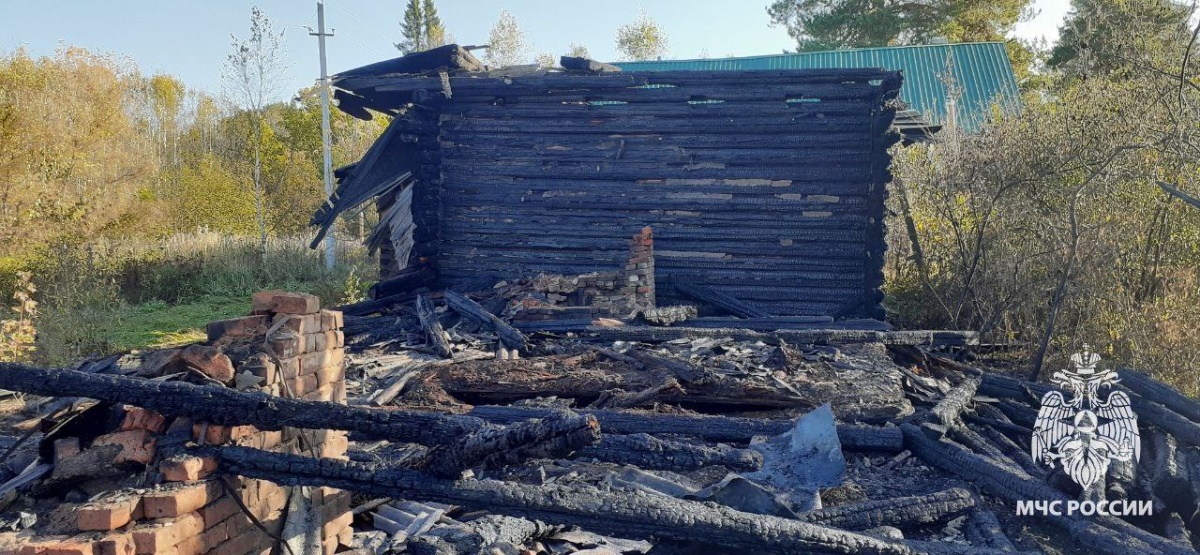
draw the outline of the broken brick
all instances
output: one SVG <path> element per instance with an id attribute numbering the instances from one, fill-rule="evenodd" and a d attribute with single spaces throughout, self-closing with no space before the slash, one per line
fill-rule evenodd
<path id="1" fill-rule="evenodd" d="M 344 319 L 342 311 L 332 310 L 323 310 L 320 312 L 321 328 L 323 330 L 340 330 L 344 324 Z"/>
<path id="2" fill-rule="evenodd" d="M 183 350 L 180 354 L 180 358 L 186 365 L 223 384 L 229 384 L 233 379 L 235 374 L 233 364 L 229 358 L 214 347 L 199 345 L 191 345 Z"/>
<path id="3" fill-rule="evenodd" d="M 320 301 L 316 296 L 302 293 L 291 293 L 280 291 L 260 291 L 252 294 L 252 311 L 257 313 L 311 314 L 320 311 Z"/>
<path id="4" fill-rule="evenodd" d="M 181 455 L 159 462 L 159 470 L 163 475 L 165 480 L 174 482 L 199 480 L 205 478 L 217 469 L 218 463 L 214 457 L 200 457 L 188 455 Z"/>
<path id="5" fill-rule="evenodd" d="M 175 518 L 163 519 L 138 525 L 133 528 L 131 533 L 137 555 L 152 555 L 160 553 L 166 553 L 185 539 L 200 534 L 203 530 L 203 520 L 197 513 L 188 513 Z"/>
<path id="6" fill-rule="evenodd" d="M 214 480 L 195 482 L 166 484 L 144 495 L 143 502 L 144 511 L 147 518 L 177 517 L 198 510 L 221 496 L 223 491 L 220 485 Z"/>
<path id="7" fill-rule="evenodd" d="M 75 511 L 77 528 L 82 531 L 108 531 L 120 528 L 136 518 L 141 512 L 140 508 L 141 498 L 135 495 L 126 495 L 116 499 L 93 502 L 78 507 Z"/>
<path id="8" fill-rule="evenodd" d="M 155 411 L 139 407 L 131 406 L 125 406 L 125 417 L 120 425 L 119 430 L 125 431 L 139 429 L 155 433 L 161 433 L 165 427 L 167 418 Z"/>
<path id="9" fill-rule="evenodd" d="M 107 445 L 112 444 L 120 446 L 121 450 L 116 455 L 113 462 L 117 463 L 134 462 L 142 464 L 148 464 L 153 461 L 156 449 L 157 441 L 156 437 L 148 431 L 139 429 L 116 432 L 100 436 L 93 441 L 93 446 Z"/>
<path id="10" fill-rule="evenodd" d="M 95 545 L 87 539 L 82 537 L 52 536 L 29 538 L 16 553 L 20 555 L 95 555 Z"/>
<path id="11" fill-rule="evenodd" d="M 105 536 L 95 543 L 96 555 L 135 555 L 135 546 L 131 535 L 127 533 L 113 533 Z"/>

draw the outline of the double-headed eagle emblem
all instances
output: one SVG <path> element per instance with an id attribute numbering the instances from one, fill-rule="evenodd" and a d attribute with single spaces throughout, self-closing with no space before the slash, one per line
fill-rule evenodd
<path id="1" fill-rule="evenodd" d="M 1084 344 L 1083 352 L 1072 355 L 1071 364 L 1073 368 L 1054 373 L 1051 381 L 1070 392 L 1069 400 L 1061 391 L 1050 391 L 1043 396 L 1031 442 L 1031 454 L 1034 460 L 1043 462 L 1052 467 L 1055 460 L 1060 461 L 1066 474 L 1086 490 L 1104 478 L 1112 460 L 1125 461 L 1140 459 L 1140 439 L 1136 416 L 1131 409 L 1129 396 L 1121 391 L 1113 391 L 1102 401 L 1099 391 L 1120 382 L 1117 373 L 1111 370 L 1096 370 L 1101 357 Z"/>

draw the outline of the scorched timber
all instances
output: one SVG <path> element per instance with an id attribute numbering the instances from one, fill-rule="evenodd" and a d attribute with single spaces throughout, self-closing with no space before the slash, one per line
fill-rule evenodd
<path id="1" fill-rule="evenodd" d="M 684 541 L 699 541 L 714 545 L 760 553 L 785 554 L 824 553 L 850 555 L 915 555 L 920 552 L 897 543 L 794 520 L 741 512 L 729 508 L 641 492 L 605 490 L 581 485 L 570 487 L 554 484 L 538 486 L 488 480 L 440 480 L 416 471 L 330 459 L 317 459 L 237 447 L 207 449 L 219 458 L 224 469 L 243 476 L 268 480 L 284 485 L 332 486 L 378 497 L 401 498 L 458 505 L 489 512 L 557 524 L 572 525 L 616 536 L 641 538 L 654 536 Z"/>
<path id="2" fill-rule="evenodd" d="M 804 521 L 849 530 L 865 530 L 882 526 L 892 526 L 903 528 L 932 524 L 951 516 L 956 516 L 976 506 L 976 500 L 973 494 L 963 488 L 952 488 L 930 494 L 869 501 L 840 505 L 799 514 L 797 518 Z"/>
<path id="3" fill-rule="evenodd" d="M 424 412 L 378 410 L 332 403 L 286 399 L 261 393 L 246 393 L 223 387 L 196 385 L 177 381 L 163 382 L 103 374 L 94 374 L 71 370 L 48 370 L 16 364 L 0 363 L 0 388 L 45 396 L 85 397 L 113 403 L 122 403 L 151 409 L 167 416 L 182 416 L 217 425 L 251 425 L 264 430 L 279 430 L 285 427 L 345 430 L 367 439 L 410 442 L 433 446 L 445 444 L 486 428 L 488 423 L 476 418 Z"/>
<path id="4" fill-rule="evenodd" d="M 605 434 L 600 443 L 577 451 L 575 457 L 592 458 L 606 462 L 633 465 L 643 469 L 684 471 L 700 469 L 720 464 L 736 471 L 756 471 L 762 466 L 761 454 L 748 449 L 739 449 L 722 446 L 713 447 L 672 440 L 660 439 L 647 434 L 621 435 Z"/>
<path id="5" fill-rule="evenodd" d="M 773 436 L 788 432 L 795 426 L 795 421 L 779 419 L 759 419 L 718 416 L 688 416 L 608 410 L 581 409 L 576 412 L 593 416 L 599 421 L 602 429 L 609 434 L 631 434 L 646 433 L 654 436 L 673 435 L 696 437 L 708 441 L 747 444 L 756 436 Z M 904 449 L 903 436 L 899 428 L 838 424 L 837 433 L 843 449 L 853 451 L 873 451 L 897 453 Z M 468 415 L 497 424 L 509 424 L 535 418 L 544 418 L 553 413 L 551 409 L 505 406 L 476 406 Z"/>

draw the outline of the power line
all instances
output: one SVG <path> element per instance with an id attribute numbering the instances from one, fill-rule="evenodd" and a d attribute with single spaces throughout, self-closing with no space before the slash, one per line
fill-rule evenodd
<path id="1" fill-rule="evenodd" d="M 324 186 L 327 199 L 332 199 L 334 191 L 333 186 L 329 100 L 329 80 L 327 71 L 325 39 L 334 35 L 325 32 L 324 9 L 324 0 L 317 0 L 318 31 L 308 33 L 318 38 L 320 65 L 320 80 L 323 156 L 323 168 Z M 326 248 L 325 259 L 327 269 L 333 269 L 335 262 L 335 241 L 333 233 L 329 233 L 326 238 Z"/>

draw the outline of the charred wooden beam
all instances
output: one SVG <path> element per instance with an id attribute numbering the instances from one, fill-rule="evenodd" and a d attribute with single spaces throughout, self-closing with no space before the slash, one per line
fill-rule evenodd
<path id="1" fill-rule="evenodd" d="M 1125 368 L 1118 371 L 1123 386 L 1147 399 L 1151 399 L 1184 417 L 1194 422 L 1200 422 L 1200 402 L 1186 396 L 1175 389 L 1155 380 L 1146 374 L 1130 369 Z"/>
<path id="2" fill-rule="evenodd" d="M 659 495 L 609 491 L 584 485 L 566 486 L 554 484 L 538 486 L 489 480 L 442 480 L 411 470 L 329 459 L 317 459 L 238 447 L 220 447 L 207 450 L 219 458 L 223 469 L 243 476 L 273 481 L 283 485 L 303 485 L 335 487 L 381 497 L 393 497 L 452 504 L 495 513 L 555 524 L 573 525 L 621 537 L 661 537 L 679 540 L 696 540 L 723 547 L 771 554 L 814 553 L 881 555 L 916 555 L 917 551 L 896 543 L 790 519 L 746 513 L 723 507 Z"/>
<path id="3" fill-rule="evenodd" d="M 367 316 L 380 313 L 401 305 L 407 304 L 413 300 L 415 294 L 411 292 L 407 293 L 400 293 L 385 297 L 357 302 L 337 307 L 336 309 L 341 311 L 347 316 Z"/>
<path id="4" fill-rule="evenodd" d="M 633 341 L 651 343 L 659 343 L 684 338 L 711 337 L 715 338 L 730 337 L 736 340 L 762 341 L 769 344 L 777 344 L 781 340 L 791 344 L 821 344 L 882 343 L 888 345 L 966 345 L 977 343 L 978 339 L 977 333 L 960 331 L 890 331 L 824 329 L 818 330 L 779 330 L 771 332 L 759 332 L 738 329 L 640 326 L 609 327 L 590 326 L 571 330 L 607 341 Z"/>
<path id="5" fill-rule="evenodd" d="M 686 471 L 721 465 L 737 471 L 756 471 L 762 466 L 762 457 L 757 451 L 721 446 L 712 447 L 680 441 L 661 439 L 642 433 L 629 435 L 605 434 L 599 444 L 587 447 L 576 452 L 576 457 L 592 458 L 605 462 L 633 465 L 643 469 Z"/>
<path id="6" fill-rule="evenodd" d="M 952 444 L 931 438 L 917 426 L 906 423 L 901 425 L 907 448 L 924 461 L 938 468 L 956 475 L 977 485 L 985 492 L 1012 504 L 1025 500 L 1056 501 L 1065 507 L 1070 499 L 1064 494 L 1045 483 Z M 1064 516 L 1049 515 L 1044 518 L 1066 531 L 1083 546 L 1096 551 L 1113 555 L 1135 553 L 1183 555 L 1194 551 L 1189 548 L 1155 535 L 1113 517 L 1098 517 L 1093 520 L 1078 516 Z"/>
<path id="7" fill-rule="evenodd" d="M 799 514 L 797 518 L 803 521 L 849 530 L 863 530 L 883 526 L 892 526 L 903 528 L 933 524 L 949 517 L 956 516 L 976 506 L 977 502 L 974 495 L 962 488 L 951 488 L 929 494 L 876 500 L 840 505 Z"/>
<path id="8" fill-rule="evenodd" d="M 568 70 L 585 71 L 592 73 L 615 73 L 623 71 L 619 67 L 609 64 L 595 61 L 587 58 L 581 57 L 561 56 L 559 62 L 561 67 Z"/>
<path id="9" fill-rule="evenodd" d="M 446 290 L 443 294 L 448 306 L 463 315 L 476 320 L 482 324 L 491 328 L 495 331 L 504 345 L 509 348 L 522 350 L 526 349 L 527 341 L 525 335 L 486 310 L 477 303 L 463 295 L 452 290 Z"/>
<path id="10" fill-rule="evenodd" d="M 969 406 L 983 380 L 977 376 L 968 376 L 950 390 L 931 410 L 930 414 L 932 422 L 941 426 L 944 431 L 960 423 L 962 413 Z"/>
<path id="11" fill-rule="evenodd" d="M 421 266 L 416 268 L 408 268 L 396 275 L 372 285 L 369 291 L 370 297 L 375 300 L 381 300 L 388 297 L 393 297 L 411 292 L 419 288 L 432 286 L 437 281 L 437 273 L 435 269 L 429 266 Z"/>
<path id="12" fill-rule="evenodd" d="M 94 374 L 70 370 L 53 370 L 0 362 L 0 388 L 45 396 L 75 396 L 148 408 L 167 416 L 187 416 L 197 421 L 220 425 L 251 425 L 264 430 L 279 430 L 286 427 L 351 431 L 364 438 L 417 443 L 424 445 L 441 445 L 483 429 L 488 424 L 477 418 L 424 412 L 379 410 L 331 403 L 281 398 L 258 392 L 241 392 L 225 387 L 196 385 L 177 381 L 162 382 L 107 374 Z"/>
<path id="13" fill-rule="evenodd" d="M 968 540 L 977 545 L 1006 552 L 1013 552 L 1017 550 L 1005 533 L 996 516 L 992 511 L 977 507 L 970 515 L 964 530 L 964 535 Z"/>
<path id="14" fill-rule="evenodd" d="M 450 345 L 446 338 L 445 332 L 437 317 L 431 302 L 426 295 L 417 295 L 415 302 L 415 307 L 419 321 L 428 341 L 434 348 L 438 355 L 444 358 L 449 358 L 453 355 Z"/>
<path id="15" fill-rule="evenodd" d="M 721 309 L 735 316 L 743 318 L 764 318 L 772 315 L 765 310 L 751 305 L 731 296 L 697 284 L 677 281 L 674 285 L 675 290 L 686 297 Z"/>
<path id="16" fill-rule="evenodd" d="M 529 458 L 550 458 L 561 457 L 579 449 L 592 445 L 600 440 L 600 429 L 597 420 L 589 415 L 577 415 L 568 411 L 557 411 L 542 419 L 517 423 L 501 428 L 486 428 L 454 442 L 431 450 L 421 467 L 434 475 L 449 478 L 459 477 L 463 471 L 477 466 L 496 467 L 517 463 Z"/>
<path id="17" fill-rule="evenodd" d="M 582 409 L 576 412 L 595 416 L 605 433 L 622 434 L 678 435 L 696 437 L 709 441 L 748 444 L 755 436 L 772 436 L 788 432 L 795 427 L 795 421 L 780 419 L 759 419 L 718 416 L 690 416 L 623 411 Z M 843 450 L 898 453 L 904 449 L 903 435 L 899 428 L 841 424 L 836 427 Z M 508 424 L 534 418 L 544 418 L 552 410 L 529 407 L 493 406 L 475 406 L 469 415 L 497 424 Z"/>

